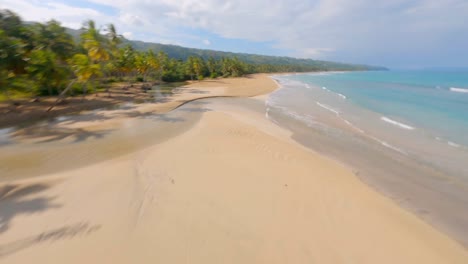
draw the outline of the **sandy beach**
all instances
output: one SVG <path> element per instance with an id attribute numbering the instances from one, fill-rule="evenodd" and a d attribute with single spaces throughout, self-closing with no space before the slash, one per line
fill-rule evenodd
<path id="1" fill-rule="evenodd" d="M 154 103 L 137 105 L 125 108 L 84 113 L 82 117 L 19 129 L 10 134 L 10 143 L 0 148 L 0 173 L 8 179 L 0 182 L 0 263 L 310 263 L 468 263 L 468 253 L 461 245 L 360 181 L 350 169 L 303 147 L 290 138 L 290 133 L 271 122 L 255 107 L 262 106 L 267 94 L 277 89 L 276 83 L 266 75 L 256 75 L 243 78 L 210 80 L 192 83 L 179 89 L 172 95 Z M 165 132 L 157 133 L 153 125 L 144 126 L 153 115 L 161 115 L 157 122 L 166 122 Z M 199 99 L 213 97 L 237 97 L 226 103 L 221 99 Z M 47 144 L 47 153 L 41 152 L 39 144 Z M 18 168 L 26 160 L 30 167 Z M 164 116 L 170 111 L 176 116 Z"/>

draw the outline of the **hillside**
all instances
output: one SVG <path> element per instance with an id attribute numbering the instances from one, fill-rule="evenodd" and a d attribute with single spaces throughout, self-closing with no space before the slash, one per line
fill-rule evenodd
<path id="1" fill-rule="evenodd" d="M 334 62 L 309 59 L 303 59 L 281 56 L 270 56 L 253 54 L 228 52 L 202 49 L 189 48 L 180 46 L 131 40 L 124 39 L 122 46 L 123 45 L 131 45 L 135 50 L 142 51 L 152 50 L 157 53 L 161 51 L 166 53 L 171 58 L 185 60 L 191 56 L 197 56 L 206 59 L 212 57 L 215 59 L 220 59 L 224 57 L 236 57 L 240 60 L 246 63 L 260 65 L 266 64 L 271 65 L 289 65 L 299 67 L 303 67 L 309 70 L 388 70 L 385 67 L 365 65 Z M 67 29 L 68 33 L 79 39 L 80 30 Z"/>
<path id="2" fill-rule="evenodd" d="M 182 47 L 175 45 L 170 45 L 155 43 L 151 43 L 140 41 L 132 41 L 126 40 L 126 42 L 138 50 L 149 50 L 151 49 L 157 52 L 162 51 L 168 54 L 169 57 L 185 60 L 190 56 L 198 56 L 206 59 L 210 57 L 217 59 L 224 57 L 237 57 L 242 61 L 247 63 L 258 64 L 285 65 L 294 65 L 315 66 L 319 69 L 325 70 L 329 69 L 331 70 L 335 69 L 348 70 L 387 70 L 383 67 L 365 65 L 349 64 L 334 62 L 309 59 L 301 59 L 282 56 L 271 56 L 241 53 L 226 52 Z"/>

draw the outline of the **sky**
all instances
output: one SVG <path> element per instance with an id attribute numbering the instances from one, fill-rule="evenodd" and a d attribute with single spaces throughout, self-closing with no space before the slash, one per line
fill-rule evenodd
<path id="1" fill-rule="evenodd" d="M 60 20 L 64 26 L 78 29 L 86 19 L 94 19 L 98 25 L 114 24 L 119 32 L 128 39 L 179 45 L 188 47 L 281 56 L 286 56 L 386 66 L 392 68 L 461 67 L 468 67 L 468 0 L 252 0 L 0 0 L 0 8 L 13 10 L 26 21 L 35 21 L 44 22 L 51 19 Z"/>

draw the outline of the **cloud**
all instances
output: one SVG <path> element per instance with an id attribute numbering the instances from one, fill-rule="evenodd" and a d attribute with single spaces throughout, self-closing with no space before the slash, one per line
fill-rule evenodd
<path id="1" fill-rule="evenodd" d="M 127 39 L 132 39 L 133 35 L 133 33 L 131 32 L 125 32 L 121 34 Z"/>
<path id="2" fill-rule="evenodd" d="M 312 57 L 319 57 L 328 52 L 333 52 L 334 50 L 330 48 L 304 48 L 299 55 L 301 57 L 307 57 L 305 58 Z"/>
<path id="3" fill-rule="evenodd" d="M 201 31 L 209 32 L 225 39 L 243 39 L 252 41 L 253 45 L 258 42 L 266 42 L 279 49 L 289 51 L 288 55 L 355 62 L 392 65 L 413 63 L 418 64 L 455 64 L 468 62 L 468 53 L 460 54 L 468 45 L 468 23 L 464 23 L 468 9 L 468 2 L 464 0 L 356 0 L 352 1 L 348 0 L 215 0 L 87 0 L 95 4 L 104 5 L 118 11 L 111 18 L 86 8 L 73 7 L 66 3 L 43 4 L 39 1 L 11 0 L 3 0 L 4 6 L 10 6 L 24 17 L 31 17 L 35 19 L 54 15 L 58 19 L 69 24 L 78 23 L 86 17 L 94 19 L 102 24 L 112 22 L 123 32 L 134 32 L 135 37 L 144 36 L 146 41 L 168 40 L 179 43 L 193 43 L 194 36 Z M 40 7 L 39 12 L 32 7 Z"/>
<path id="4" fill-rule="evenodd" d="M 208 46 L 212 44 L 211 43 L 210 40 L 206 39 L 204 41 L 203 39 L 203 44 Z"/>
<path id="5" fill-rule="evenodd" d="M 0 4 L 0 8 L 5 9 L 10 9 L 16 12 L 26 21 L 35 21 L 44 22 L 51 19 L 55 19 L 61 22 L 65 26 L 77 29 L 82 26 L 82 22 L 86 19 L 102 20 L 107 18 L 109 20 L 112 18 L 95 10 L 90 8 L 77 7 L 58 2 L 48 2 L 33 0 L 29 1 L 23 0 L 3 0 Z"/>

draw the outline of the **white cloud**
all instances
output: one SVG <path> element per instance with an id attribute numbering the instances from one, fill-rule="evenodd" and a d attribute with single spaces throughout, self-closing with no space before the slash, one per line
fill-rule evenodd
<path id="1" fill-rule="evenodd" d="M 135 26 L 143 26 L 144 24 L 143 20 L 137 15 L 133 15 L 128 13 L 125 13 L 120 16 L 120 21 L 125 24 Z"/>
<path id="2" fill-rule="evenodd" d="M 210 40 L 206 39 L 204 41 L 203 39 L 203 44 L 208 46 L 212 44 L 211 43 Z"/>
<path id="3" fill-rule="evenodd" d="M 125 32 L 121 34 L 127 39 L 132 39 L 133 35 L 133 33 L 131 32 Z"/>
<path id="4" fill-rule="evenodd" d="M 84 8 L 71 6 L 58 2 L 46 2 L 33 0 L 29 1 L 23 0 L 3 0 L 0 4 L 0 8 L 5 9 L 10 9 L 16 12 L 26 21 L 35 21 L 44 22 L 51 19 L 55 19 L 61 22 L 65 26 L 77 29 L 81 27 L 82 23 L 85 19 L 104 20 L 111 20 L 109 17 L 97 11 L 90 8 Z"/>
<path id="5" fill-rule="evenodd" d="M 190 30 L 204 30 L 228 38 L 236 38 L 254 41 L 272 42 L 275 47 L 292 51 L 290 55 L 310 56 L 316 58 L 373 63 L 386 63 L 385 58 L 391 63 L 398 56 L 411 59 L 411 54 L 417 54 L 419 60 L 427 60 L 427 55 L 433 55 L 445 51 L 452 51 L 468 45 L 468 24 L 464 23 L 468 9 L 468 2 L 464 0 L 353 0 L 255 0 L 126 0 L 87 0 L 90 2 L 111 7 L 116 11 L 115 17 L 106 16 L 90 9 L 73 7 L 55 2 L 47 6 L 36 0 L 2 0 L 2 6 L 16 10 L 27 20 L 39 20 L 53 16 L 69 25 L 80 23 L 85 18 L 95 19 L 102 24 L 114 22 L 120 32 L 133 32 L 135 37 L 144 36 L 146 41 L 165 40 L 185 43 L 192 38 Z M 467 54 L 458 59 L 468 61 Z"/>
<path id="6" fill-rule="evenodd" d="M 334 50 L 330 48 L 306 48 L 300 51 L 302 52 L 298 55 L 301 57 L 305 57 L 307 58 L 314 57 L 318 57 L 322 56 L 326 53 L 331 52 L 335 51 Z"/>

